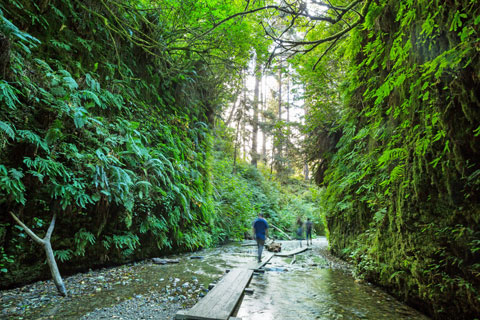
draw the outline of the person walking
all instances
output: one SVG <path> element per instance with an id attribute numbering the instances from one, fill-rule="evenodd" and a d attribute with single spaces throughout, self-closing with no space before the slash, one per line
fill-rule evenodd
<path id="1" fill-rule="evenodd" d="M 300 247 L 302 247 L 303 231 L 303 222 L 300 216 L 297 219 L 297 238 L 299 241 Z"/>
<path id="2" fill-rule="evenodd" d="M 306 235 L 307 247 L 309 244 L 309 238 L 310 240 L 310 245 L 312 245 L 312 233 L 313 223 L 310 218 L 307 218 L 306 227 Z"/>
<path id="3" fill-rule="evenodd" d="M 252 225 L 253 231 L 254 236 L 257 242 L 257 246 L 258 262 L 261 262 L 262 253 L 266 238 L 268 235 L 268 229 L 269 227 L 267 222 L 264 218 L 262 213 L 258 213 L 258 218 L 254 221 Z"/>

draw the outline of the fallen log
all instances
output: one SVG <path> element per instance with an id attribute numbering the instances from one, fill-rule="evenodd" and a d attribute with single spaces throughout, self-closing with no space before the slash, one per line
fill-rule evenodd
<path id="1" fill-rule="evenodd" d="M 286 257 L 298 254 L 299 253 L 309 250 L 309 248 L 308 247 L 304 247 L 302 248 L 298 248 L 294 250 L 282 253 L 277 253 L 274 255 L 282 257 Z"/>
<path id="2" fill-rule="evenodd" d="M 255 243 L 245 243 L 241 244 L 242 247 L 251 246 L 257 246 L 257 245 L 256 241 Z"/>
<path id="3" fill-rule="evenodd" d="M 270 226 L 278 231 L 285 236 L 290 240 L 293 240 L 289 235 L 274 225 L 270 223 L 269 224 Z"/>

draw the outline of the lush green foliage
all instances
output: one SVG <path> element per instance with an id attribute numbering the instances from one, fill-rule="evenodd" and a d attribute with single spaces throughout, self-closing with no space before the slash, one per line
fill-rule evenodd
<path id="1" fill-rule="evenodd" d="M 438 318 L 454 317 L 469 319 L 480 312 L 478 246 L 480 213 L 478 195 L 480 190 L 479 167 L 480 83 L 477 76 L 480 69 L 478 50 L 480 27 L 480 11 L 475 1 L 458 1 L 447 4 L 437 1 L 386 1 L 380 3 L 372 2 L 362 28 L 351 34 L 348 51 L 338 51 L 351 61 L 347 78 L 340 74 L 336 81 L 343 81 L 344 105 L 331 111 L 322 108 L 323 102 L 313 101 L 310 122 L 311 131 L 323 144 L 319 143 L 320 161 L 330 165 L 316 176 L 328 186 L 324 195 L 332 250 L 349 258 L 356 263 L 359 274 L 388 288 L 398 295 Z M 306 81 L 322 80 L 322 74 L 333 64 L 327 59 L 316 76 L 305 71 Z M 342 119 L 337 122 L 332 114 Z M 338 96 L 332 101 L 341 102 Z"/>
<path id="2" fill-rule="evenodd" d="M 257 213 L 262 211 L 271 223 L 292 234 L 297 216 L 312 217 L 321 232 L 325 215 L 333 251 L 354 261 L 359 276 L 376 282 L 438 318 L 461 317 L 466 319 L 480 313 L 479 212 L 480 172 L 480 78 L 480 7 L 472 0 L 450 1 L 420 0 L 354 1 L 344 15 L 329 9 L 317 22 L 288 10 L 304 10 L 299 2 L 275 11 L 273 7 L 255 10 L 268 2 L 205 0 L 126 1 L 106 0 L 97 1 L 57 0 L 40 2 L 10 0 L 0 4 L 0 274 L 2 286 L 39 277 L 43 266 L 36 264 L 27 271 L 20 270 L 27 263 L 40 260 L 22 228 L 13 224 L 7 212 L 14 211 L 37 233 L 43 233 L 54 211 L 59 217 L 53 240 L 56 257 L 73 271 L 72 261 L 93 264 L 115 263 L 150 256 L 168 250 L 190 250 L 244 236 Z M 213 131 L 214 117 L 237 89 L 240 76 L 253 54 L 264 59 L 269 44 L 252 20 L 265 18 L 271 38 L 278 27 L 281 35 L 292 35 L 290 27 L 295 25 L 306 36 L 302 45 L 276 39 L 277 43 L 308 54 L 291 59 L 303 83 L 307 118 L 304 134 L 308 135 L 304 148 L 315 167 L 315 181 L 326 184 L 325 192 L 286 176 L 278 183 L 261 165 L 257 168 L 231 160 L 233 134 L 220 125 Z M 291 129 L 281 121 L 270 121 L 277 149 Z M 255 13 L 235 19 L 226 18 L 245 9 Z M 281 151 L 275 155 L 279 164 L 287 163 Z M 359 23 L 346 42 L 340 41 Z M 331 1 L 334 6 L 346 5 L 341 1 Z"/>
<path id="3" fill-rule="evenodd" d="M 42 234 L 54 210 L 60 213 L 52 242 L 59 261 L 77 261 L 62 267 L 73 269 L 81 262 L 86 265 L 109 262 L 116 263 L 158 253 L 162 250 L 195 249 L 215 242 L 210 233 L 214 223 L 214 206 L 210 176 L 211 124 L 221 102 L 232 71 L 246 64 L 249 58 L 253 32 L 247 20 L 228 22 L 212 30 L 217 22 L 240 8 L 241 3 L 228 3 L 221 1 L 190 1 L 134 2 L 61 0 L 44 2 L 11 0 L 0 4 L 0 39 L 3 52 L 0 63 L 0 213 L 1 272 L 9 271 L 2 286 L 17 281 L 27 281 L 38 276 L 38 271 L 22 274 L 22 262 L 40 259 L 21 228 L 16 227 L 8 214 L 9 210 L 17 213 L 33 230 Z"/>
<path id="4" fill-rule="evenodd" d="M 231 140 L 229 131 L 219 126 L 216 130 L 217 135 L 215 157 L 213 168 L 213 182 L 216 213 L 214 234 L 220 236 L 220 240 L 233 239 L 242 239 L 245 233 L 251 235 L 251 223 L 261 211 L 268 221 L 293 237 L 296 229 L 295 223 L 298 216 L 305 220 L 309 216 L 314 223 L 317 235 L 324 235 L 324 213 L 320 205 L 320 197 L 321 191 L 315 186 L 300 179 L 292 179 L 281 182 L 269 174 L 269 168 L 265 168 L 259 164 L 257 168 L 242 161 L 237 165 L 236 173 L 233 172 L 232 146 L 227 142 Z M 273 228 L 270 231 L 270 237 L 277 239 L 285 239 L 284 235 Z"/>

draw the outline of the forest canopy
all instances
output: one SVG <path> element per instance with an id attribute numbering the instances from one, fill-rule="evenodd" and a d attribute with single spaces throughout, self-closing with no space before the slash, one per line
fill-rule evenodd
<path id="1" fill-rule="evenodd" d="M 332 252 L 354 263 L 356 276 L 372 281 L 440 320 L 456 315 L 468 320 L 480 312 L 479 271 L 480 111 L 479 50 L 480 8 L 475 1 L 395 0 L 308 1 L 292 0 L 265 1 L 179 0 L 150 1 L 94 0 L 7 0 L 0 3 L 0 272 L 2 287 L 45 277 L 44 254 L 38 251 L 28 235 L 46 248 L 66 271 L 137 260 L 159 253 L 193 250 L 242 237 L 255 213 L 261 212 L 288 231 L 295 215 L 308 214 L 326 225 Z M 321 188 L 308 184 L 311 177 Z"/>

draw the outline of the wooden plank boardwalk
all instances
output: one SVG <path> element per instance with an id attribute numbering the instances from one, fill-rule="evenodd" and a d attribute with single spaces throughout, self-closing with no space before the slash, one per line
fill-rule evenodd
<path id="1" fill-rule="evenodd" d="M 262 262 L 258 263 L 256 263 L 249 269 L 258 270 L 265 266 L 275 255 L 276 254 L 273 254 L 269 255 L 265 255 L 265 256 Z"/>
<path id="2" fill-rule="evenodd" d="M 253 269 L 239 268 L 232 270 L 222 278 L 208 294 L 204 297 L 193 307 L 187 311 L 178 311 L 174 319 L 191 319 L 214 320 L 232 320 L 237 318 L 231 317 L 235 310 L 243 295 L 245 289 L 248 285 L 253 275 Z"/>
<path id="3" fill-rule="evenodd" d="M 243 297 L 244 292 L 250 281 L 254 271 L 259 271 L 275 256 L 281 255 L 273 254 L 265 254 L 263 261 L 258 263 L 251 263 L 241 268 L 237 268 L 232 270 L 228 273 L 194 306 L 189 310 L 182 310 L 177 312 L 174 319 L 181 320 L 186 319 L 209 320 L 242 320 L 234 317 Z M 286 253 L 287 256 L 308 250 L 306 248 L 300 248 Z"/>
<path id="4" fill-rule="evenodd" d="M 291 251 L 285 252 L 276 253 L 275 256 L 283 257 L 287 257 L 293 255 L 309 250 L 309 248 L 307 247 L 302 247 Z"/>

